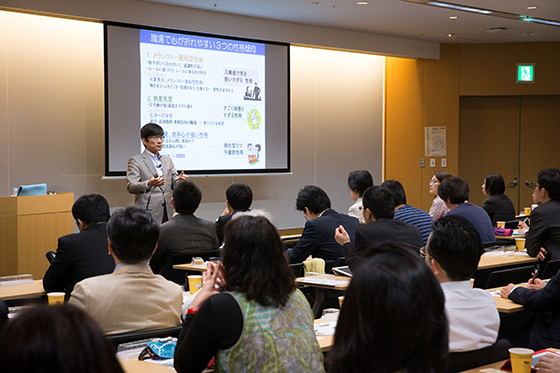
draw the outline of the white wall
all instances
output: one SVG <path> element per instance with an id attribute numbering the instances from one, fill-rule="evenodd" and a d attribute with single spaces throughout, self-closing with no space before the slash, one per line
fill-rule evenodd
<path id="1" fill-rule="evenodd" d="M 0 11 L 0 176 L 0 195 L 9 195 L 12 188 L 24 184 L 46 182 L 49 190 L 75 193 L 76 197 L 85 193 L 100 193 L 106 197 L 112 207 L 123 206 L 131 202 L 124 180 L 101 180 L 104 170 L 103 38 L 101 24 Z M 292 175 L 194 178 L 203 191 L 203 203 L 196 215 L 213 220 L 224 210 L 225 190 L 232 182 L 245 182 L 253 188 L 255 196 L 254 208 L 265 208 L 275 216 L 280 228 L 301 227 L 304 223 L 304 216 L 293 208 L 298 190 L 306 184 L 315 184 L 324 188 L 331 198 L 335 209 L 345 211 L 352 202 L 346 184 L 347 174 L 354 169 L 369 169 L 378 183 L 382 180 L 384 57 L 363 54 L 292 47 L 291 52 L 291 69 Z"/>

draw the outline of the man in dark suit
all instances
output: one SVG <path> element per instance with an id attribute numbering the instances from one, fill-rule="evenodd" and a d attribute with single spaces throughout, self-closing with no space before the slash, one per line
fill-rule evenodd
<path id="1" fill-rule="evenodd" d="M 114 260 L 108 252 L 108 245 L 106 227 L 110 214 L 108 202 L 103 196 L 97 194 L 83 195 L 75 202 L 72 208 L 72 213 L 80 233 L 67 235 L 59 238 L 56 256 L 43 277 L 43 287 L 48 292 L 65 292 L 68 299 L 76 283 L 86 278 L 111 273 L 115 267 Z"/>
<path id="2" fill-rule="evenodd" d="M 529 342 L 531 347 L 535 351 L 551 347 L 560 348 L 560 270 L 548 283 L 548 284 L 538 278 L 534 280 L 529 280 L 529 289 L 511 284 L 501 289 L 501 296 L 536 312 L 535 320 L 530 333 Z"/>
<path id="3" fill-rule="evenodd" d="M 150 262 L 150 266 L 155 274 L 163 274 L 171 255 L 178 253 L 188 253 L 193 251 L 206 250 L 214 250 L 219 248 L 218 240 L 214 228 L 214 224 L 210 221 L 196 217 L 194 213 L 199 206 L 202 198 L 202 193 L 198 186 L 193 182 L 189 180 L 185 180 L 176 184 L 171 202 L 174 209 L 175 213 L 171 220 L 161 225 L 158 246 Z"/>
<path id="4" fill-rule="evenodd" d="M 417 252 L 423 245 L 422 237 L 417 227 L 406 223 L 400 220 L 394 219 L 395 206 L 392 192 L 385 187 L 376 186 L 372 186 L 365 191 L 363 195 L 363 209 L 364 217 L 367 223 L 359 228 L 356 232 L 355 248 L 348 233 L 344 227 L 337 227 L 335 231 L 335 239 L 342 247 L 348 266 L 352 269 L 358 253 L 364 250 L 366 245 L 371 246 L 371 243 L 393 242 L 407 245 Z"/>
<path id="5" fill-rule="evenodd" d="M 241 183 L 231 184 L 226 191 L 226 208 L 220 217 L 215 221 L 215 228 L 220 246 L 223 242 L 224 235 L 223 230 L 225 225 L 231 218 L 234 214 L 240 211 L 248 211 L 251 206 L 253 198 L 252 190 L 248 185 Z"/>
<path id="6" fill-rule="evenodd" d="M 189 177 L 182 172 L 179 176 L 172 161 L 169 157 L 159 154 L 163 146 L 163 136 L 164 132 L 161 126 L 153 123 L 148 123 L 141 128 L 141 138 L 145 148 L 144 152 L 129 159 L 126 177 L 127 181 L 127 191 L 134 195 L 134 204 L 145 210 L 150 212 L 156 222 L 160 224 L 169 220 L 172 215 L 171 199 L 172 195 L 172 190 L 176 182 L 187 179 Z"/>
<path id="7" fill-rule="evenodd" d="M 335 260 L 343 256 L 342 249 L 339 244 L 335 241 L 333 233 L 337 227 L 342 226 L 346 229 L 349 235 L 349 240 L 353 241 L 355 233 L 359 226 L 358 219 L 344 214 L 340 214 L 331 208 L 331 203 L 329 197 L 320 187 L 307 185 L 299 191 L 296 203 L 296 209 L 303 212 L 308 221 L 306 223 L 300 239 L 295 247 L 287 250 L 287 254 L 291 263 L 299 263 L 305 260 L 310 255 L 316 258 L 321 258 L 325 260 Z"/>
<path id="8" fill-rule="evenodd" d="M 547 261 L 556 259 L 560 259 L 560 170 L 555 168 L 549 168 L 539 171 L 533 195 L 539 206 L 532 211 L 530 217 L 530 228 L 526 233 L 526 246 L 528 254 L 533 257 L 537 257 L 542 260 Z"/>

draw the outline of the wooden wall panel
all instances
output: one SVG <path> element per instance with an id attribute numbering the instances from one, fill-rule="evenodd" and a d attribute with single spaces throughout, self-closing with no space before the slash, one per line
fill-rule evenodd
<path id="1" fill-rule="evenodd" d="M 525 94 L 525 88 L 526 84 L 520 84 L 516 83 L 516 75 L 517 63 L 526 62 L 526 44 L 483 44 L 461 45 L 460 76 L 460 96 L 467 96 L 510 95 L 521 95 Z"/>
<path id="2" fill-rule="evenodd" d="M 518 61 L 522 63 L 535 63 L 535 82 L 530 84 L 526 84 L 526 95 L 560 95 L 560 71 L 559 67 L 560 55 L 560 43 L 527 43 L 527 54 L 526 61 Z"/>
<path id="3" fill-rule="evenodd" d="M 434 196 L 429 193 L 429 181 L 433 175 L 434 171 L 446 171 L 456 176 L 458 170 L 459 116 L 459 79 L 460 45 L 441 45 L 440 61 L 424 60 L 423 97 L 423 127 L 446 127 L 447 147 L 447 157 L 426 157 L 426 166 L 421 172 L 421 204 L 414 206 L 428 211 L 432 203 Z M 436 158 L 436 168 L 429 167 L 429 158 Z M 441 158 L 447 158 L 447 168 L 441 168 Z"/>
<path id="4" fill-rule="evenodd" d="M 407 194 L 407 202 L 414 206 L 419 206 L 421 201 L 421 170 L 419 166 L 419 160 L 423 157 L 422 126 L 422 77 L 423 61 L 395 58 L 387 58 L 386 77 L 386 110 L 385 143 L 385 175 L 384 180 L 391 179 L 399 180 L 403 185 Z"/>

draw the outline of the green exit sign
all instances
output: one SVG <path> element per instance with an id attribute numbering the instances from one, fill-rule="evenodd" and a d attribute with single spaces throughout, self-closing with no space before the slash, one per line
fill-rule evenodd
<path id="1" fill-rule="evenodd" d="M 523 64 L 519 63 L 521 64 L 517 64 L 517 82 L 520 83 L 534 83 L 534 64 L 529 64 L 525 63 Z"/>

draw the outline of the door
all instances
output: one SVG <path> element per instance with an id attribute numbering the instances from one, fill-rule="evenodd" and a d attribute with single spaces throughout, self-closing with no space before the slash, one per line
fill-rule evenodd
<path id="1" fill-rule="evenodd" d="M 485 176 L 490 173 L 500 173 L 506 183 L 506 193 L 514 204 L 516 211 L 519 211 L 518 200 L 518 186 L 514 185 L 515 180 L 519 181 L 519 97 L 465 97 L 460 97 L 459 142 L 459 176 L 463 177 L 469 185 L 470 191 L 469 201 L 476 205 L 481 206 L 486 196 L 482 193 L 481 189 Z"/>

